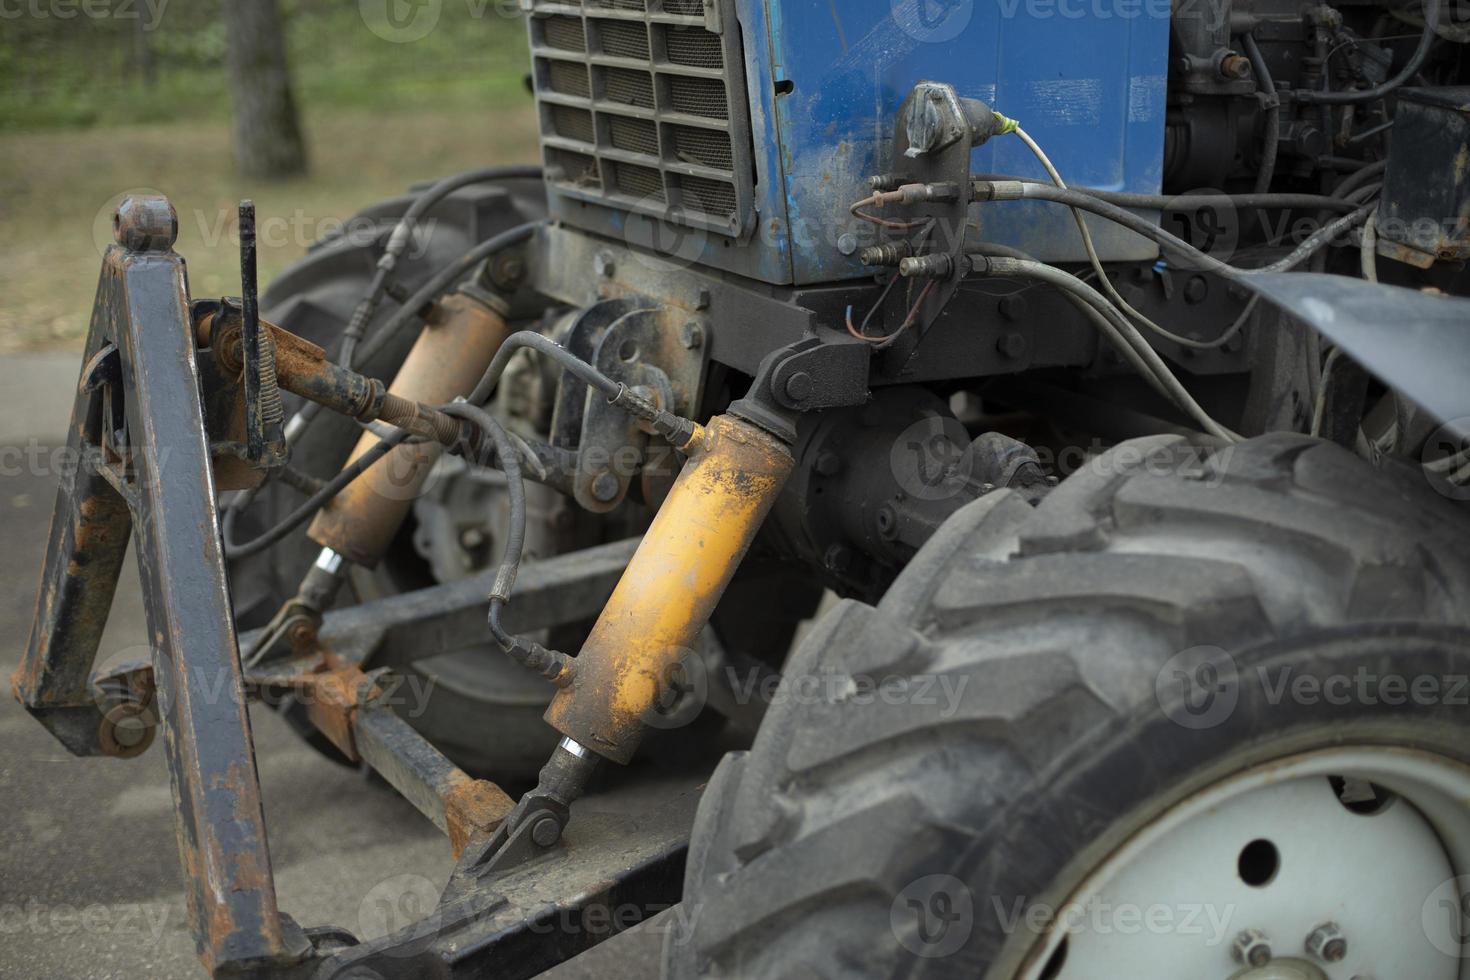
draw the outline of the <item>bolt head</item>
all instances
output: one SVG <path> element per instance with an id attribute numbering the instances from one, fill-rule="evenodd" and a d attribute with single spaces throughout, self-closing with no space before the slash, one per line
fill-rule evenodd
<path id="1" fill-rule="evenodd" d="M 602 503 L 609 503 L 616 499 L 621 489 L 619 481 L 613 474 L 607 471 L 603 471 L 593 479 L 591 487 L 592 497 Z"/>
<path id="2" fill-rule="evenodd" d="M 1191 304 L 1197 304 L 1204 301 L 1208 297 L 1209 285 L 1206 279 L 1201 276 L 1192 276 L 1186 283 L 1184 291 L 1185 301 Z"/>
<path id="3" fill-rule="evenodd" d="M 1026 317 L 1029 311 L 1029 305 L 1025 297 L 1020 295 L 1013 295 L 1002 298 L 998 305 L 998 310 L 1004 318 L 1010 321 L 1017 321 Z"/>
<path id="4" fill-rule="evenodd" d="M 788 378 L 785 387 L 786 394 L 794 401 L 799 402 L 807 400 L 811 395 L 814 389 L 814 382 L 811 376 L 805 372 L 796 372 Z"/>
<path id="5" fill-rule="evenodd" d="M 831 477 L 839 473 L 842 468 L 842 459 L 837 453 L 829 451 L 823 451 L 817 457 L 814 468 L 819 475 Z"/>
<path id="6" fill-rule="evenodd" d="M 684 348 L 690 350 L 695 350 L 703 346 L 704 332 L 702 327 L 698 322 L 690 321 L 683 324 L 680 329 L 680 341 Z"/>
<path id="7" fill-rule="evenodd" d="M 1259 929 L 1247 929 L 1236 935 L 1232 945 L 1232 953 L 1236 961 L 1251 967 L 1262 967 L 1268 965 L 1272 958 L 1272 951 L 1267 936 Z"/>
<path id="8" fill-rule="evenodd" d="M 852 233 L 844 233 L 838 239 L 837 246 L 840 253 L 845 256 L 853 255 L 858 250 L 858 241 L 856 236 Z"/>
<path id="9" fill-rule="evenodd" d="M 1347 956 L 1347 941 L 1340 928 L 1335 922 L 1326 922 L 1316 927 L 1308 936 L 1305 942 L 1307 952 L 1329 963 L 1341 962 Z"/>
<path id="10" fill-rule="evenodd" d="M 1021 357 L 1026 353 L 1026 339 L 1019 332 L 1008 332 L 997 340 L 997 348 L 1005 357 L 1015 359 Z"/>
<path id="11" fill-rule="evenodd" d="M 605 252 L 600 252 L 594 258 L 594 270 L 598 276 L 610 278 L 616 273 L 616 264 L 611 253 Z"/>
<path id="12" fill-rule="evenodd" d="M 533 827 L 531 831 L 531 837 L 534 843 L 541 847 L 549 847 L 556 843 L 560 836 L 561 830 L 556 820 L 550 817 L 542 817 Z"/>
<path id="13" fill-rule="evenodd" d="M 708 310 L 712 304 L 712 291 L 707 287 L 699 287 L 696 299 L 696 309 L 701 310 Z"/>

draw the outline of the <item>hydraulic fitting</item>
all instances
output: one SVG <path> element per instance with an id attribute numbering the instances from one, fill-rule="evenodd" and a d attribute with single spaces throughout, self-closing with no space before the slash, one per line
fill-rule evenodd
<path id="1" fill-rule="evenodd" d="M 752 423 L 733 415 L 721 415 L 696 432 L 688 444 L 689 458 L 574 663 L 571 683 L 559 690 L 545 715 L 547 722 L 574 741 L 617 763 L 629 762 L 671 673 L 695 644 L 794 466 L 793 454 L 783 442 Z"/>
<path id="2" fill-rule="evenodd" d="M 384 400 L 384 412 L 396 425 L 416 422 L 416 403 L 439 406 L 469 392 L 478 382 L 510 331 L 505 321 L 503 305 L 493 296 L 476 290 L 458 292 L 444 299 L 403 363 Z M 401 445 L 342 491 L 314 520 L 307 533 L 311 539 L 361 566 L 374 567 L 386 552 L 444 449 L 437 441 Z M 348 459 L 349 464 L 379 443 L 378 436 L 370 432 L 364 434 Z"/>

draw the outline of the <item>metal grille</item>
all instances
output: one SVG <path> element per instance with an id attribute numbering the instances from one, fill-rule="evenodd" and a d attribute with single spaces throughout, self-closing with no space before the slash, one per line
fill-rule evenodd
<path id="1" fill-rule="evenodd" d="M 652 121 L 625 117 L 612 116 L 608 118 L 610 143 L 615 149 L 645 154 L 656 157 L 659 153 L 659 143 L 657 127 Z"/>
<path id="2" fill-rule="evenodd" d="M 691 176 L 680 176 L 676 178 L 681 202 L 684 207 L 700 210 L 710 214 L 732 213 L 737 205 L 734 189 L 730 184 Z"/>
<path id="3" fill-rule="evenodd" d="M 551 90 L 560 94 L 583 98 L 590 98 L 591 92 L 588 76 L 588 68 L 583 64 L 564 61 L 553 61 L 548 64 L 546 82 Z"/>
<path id="4" fill-rule="evenodd" d="M 723 66 L 722 40 L 719 36 L 701 28 L 685 27 L 668 27 L 663 30 L 669 62 L 680 65 L 718 69 Z"/>
<path id="5" fill-rule="evenodd" d="M 736 24 L 733 0 L 531 0 L 530 30 L 538 102 L 541 106 L 542 140 L 551 192 L 625 211 L 635 211 L 733 236 L 744 233 L 753 217 L 753 185 L 748 108 L 744 101 L 744 61 L 737 32 L 721 28 Z"/>
<path id="6" fill-rule="evenodd" d="M 670 130 L 673 138 L 675 157 L 685 162 L 725 170 L 732 170 L 734 165 L 731 141 L 728 133 L 685 126 L 670 126 Z"/>
<path id="7" fill-rule="evenodd" d="M 716 119 L 726 119 L 729 115 L 728 97 L 724 83 L 716 79 L 675 77 L 669 79 L 669 96 L 670 106 L 674 111 Z"/>
<path id="8" fill-rule="evenodd" d="M 617 68 L 599 69 L 604 85 L 604 97 L 611 102 L 651 109 L 655 107 L 654 89 L 652 76 L 646 72 Z"/>
<path id="9" fill-rule="evenodd" d="M 633 197 L 652 199 L 659 202 L 665 201 L 666 197 L 661 174 L 655 169 L 620 162 L 613 164 L 615 176 L 615 185 L 618 191 Z"/>
<path id="10" fill-rule="evenodd" d="M 557 105 L 551 107 L 553 128 L 557 135 L 590 144 L 595 144 L 595 132 L 592 114 L 588 110 Z"/>
<path id="11" fill-rule="evenodd" d="M 619 21 L 607 21 L 599 24 L 597 30 L 600 37 L 602 53 L 612 56 L 644 61 L 649 61 L 649 44 L 646 26 L 642 23 Z"/>
<path id="12" fill-rule="evenodd" d="M 547 46 L 566 51 L 583 52 L 587 50 L 584 23 L 579 19 L 563 16 L 553 16 L 542 21 L 544 42 Z"/>

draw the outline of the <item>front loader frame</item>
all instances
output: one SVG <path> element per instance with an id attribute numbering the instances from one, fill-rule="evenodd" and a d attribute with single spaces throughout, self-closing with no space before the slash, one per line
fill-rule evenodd
<path id="1" fill-rule="evenodd" d="M 198 320 L 218 311 L 218 304 L 191 304 L 184 260 L 173 251 L 178 220 L 165 198 L 125 200 L 103 262 L 68 439 L 75 466 L 58 488 L 34 623 L 24 659 L 12 680 L 15 697 L 76 756 L 136 757 L 161 727 L 171 779 L 190 921 L 200 959 L 213 975 L 343 976 L 368 963 L 383 976 L 463 975 L 493 961 L 498 976 L 530 976 L 607 936 L 613 929 L 576 928 L 591 907 L 619 904 L 618 929 L 677 901 L 695 794 L 688 784 L 668 784 L 646 821 L 591 815 L 555 851 L 496 876 L 457 875 L 439 909 L 399 934 L 360 947 L 350 933 L 330 927 L 303 929 L 278 909 L 247 706 L 249 698 L 290 691 L 307 702 L 312 720 L 350 757 L 373 767 L 447 834 L 457 854 L 494 833 L 512 806 L 498 785 L 464 774 L 390 709 L 391 678 L 360 669 L 377 641 L 397 630 L 429 635 L 479 626 L 488 583 L 471 579 L 329 614 L 316 651 L 248 671 L 242 667 L 226 575 L 216 492 L 250 486 L 261 447 L 242 430 L 252 401 L 229 387 L 199 344 Z M 521 631 L 590 616 L 602 608 L 634 550 L 626 541 L 536 564 L 523 576 L 510 624 Z M 130 538 L 138 557 L 153 661 L 92 672 Z"/>

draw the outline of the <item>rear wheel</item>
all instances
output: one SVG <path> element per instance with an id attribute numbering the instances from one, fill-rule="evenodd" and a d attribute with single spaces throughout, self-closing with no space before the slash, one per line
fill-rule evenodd
<path id="1" fill-rule="evenodd" d="M 877 608 L 844 602 L 802 644 L 751 751 L 726 757 L 700 805 L 686 878 L 684 929 L 671 932 L 666 950 L 668 976 L 972 976 L 1029 980 L 1213 978 L 1464 978 L 1464 905 L 1470 868 L 1470 742 L 1466 737 L 1470 632 L 1470 521 L 1415 474 L 1375 471 L 1336 446 L 1284 434 L 1209 453 L 1169 436 L 1123 444 L 1070 478 L 1035 509 L 1003 490 L 962 509 L 914 560 Z"/>

